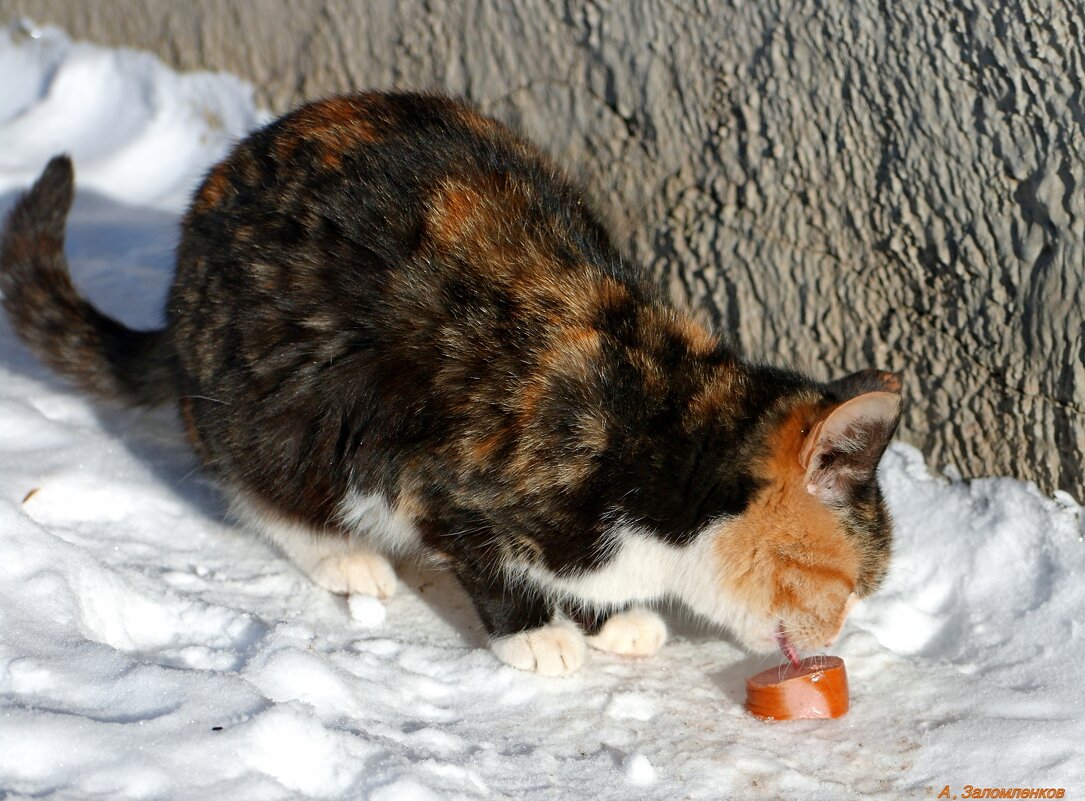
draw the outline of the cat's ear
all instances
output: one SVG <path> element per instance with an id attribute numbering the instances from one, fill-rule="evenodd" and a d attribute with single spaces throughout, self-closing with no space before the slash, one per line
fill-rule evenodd
<path id="1" fill-rule="evenodd" d="M 900 393 L 902 388 L 902 381 L 899 375 L 892 372 L 874 369 L 866 369 L 828 383 L 828 388 L 843 400 L 850 399 L 865 393 L 880 392 Z"/>
<path id="2" fill-rule="evenodd" d="M 842 503 L 847 501 L 852 488 L 873 478 L 880 460 L 899 423 L 901 411 L 901 397 L 895 392 L 868 390 L 830 409 L 807 433 L 800 456 L 805 475 L 807 491 L 827 503 Z"/>

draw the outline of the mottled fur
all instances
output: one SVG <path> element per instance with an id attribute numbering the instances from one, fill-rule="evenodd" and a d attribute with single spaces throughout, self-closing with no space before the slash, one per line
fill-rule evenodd
<path id="1" fill-rule="evenodd" d="M 430 95 L 370 93 L 313 103 L 252 134 L 206 176 L 184 220 L 164 331 L 134 332 L 94 310 L 73 290 L 62 251 L 64 221 L 72 193 L 72 167 L 57 157 L 9 217 L 0 252 L 0 288 L 16 329 L 35 352 L 86 391 L 134 404 L 175 401 L 189 442 L 244 512 L 326 587 L 386 594 L 387 574 L 377 552 L 421 551 L 455 572 L 506 662 L 548 673 L 568 672 L 583 658 L 574 619 L 597 646 L 635 654 L 659 647 L 663 629 L 640 612 L 613 613 L 666 596 L 679 598 L 758 648 L 773 646 L 782 633 L 802 647 L 820 647 L 838 631 L 850 596 L 871 593 L 885 572 L 892 528 L 876 482 L 875 468 L 899 418 L 899 382 L 890 374 L 869 371 L 826 385 L 792 372 L 745 362 L 721 339 L 668 303 L 614 245 L 580 190 L 528 143 L 459 102 Z"/>

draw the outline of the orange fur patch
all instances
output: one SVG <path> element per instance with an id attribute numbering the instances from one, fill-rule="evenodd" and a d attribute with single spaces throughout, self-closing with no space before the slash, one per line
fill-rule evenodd
<path id="1" fill-rule="evenodd" d="M 491 280 L 510 281 L 524 265 L 542 265 L 543 257 L 533 239 L 526 236 L 523 221 L 532 186 L 491 177 L 478 176 L 475 182 L 448 181 L 440 185 L 429 199 L 426 221 L 428 234 L 441 249 L 453 250 L 468 256 L 476 269 L 486 270 Z"/>
<path id="2" fill-rule="evenodd" d="M 194 200 L 194 209 L 199 212 L 205 212 L 217 208 L 228 195 L 232 193 L 233 189 L 228 173 L 228 164 L 224 162 L 214 167 L 201 187 Z"/>
<path id="3" fill-rule="evenodd" d="M 770 447 L 760 466 L 766 485 L 742 517 L 724 524 L 713 546 L 723 571 L 720 581 L 750 609 L 770 618 L 779 617 L 791 626 L 796 641 L 813 643 L 828 640 L 839 625 L 841 610 L 858 582 L 861 556 L 832 511 L 806 490 L 806 473 L 800 458 L 812 421 L 817 420 L 817 410 L 809 406 L 792 411 L 770 439 Z"/>
<path id="4" fill-rule="evenodd" d="M 457 116 L 462 124 L 474 133 L 481 136 L 486 136 L 497 132 L 500 128 L 498 124 L 493 120 L 469 108 L 461 108 Z"/>
<path id="5" fill-rule="evenodd" d="M 467 237 L 472 226 L 472 218 L 481 211 L 482 201 L 480 194 L 471 187 L 455 184 L 446 187 L 435 195 L 427 219 L 428 227 L 432 236 L 445 246 L 450 246 Z"/>
<path id="6" fill-rule="evenodd" d="M 280 161 L 288 161 L 303 142 L 312 142 L 316 144 L 319 158 L 324 165 L 330 169 L 341 167 L 343 153 L 354 146 L 379 142 L 381 138 L 374 120 L 373 98 L 345 97 L 336 97 L 304 107 L 286 120 L 275 144 L 276 155 Z"/>
<path id="7" fill-rule="evenodd" d="M 420 498 L 411 492 L 401 491 L 398 495 L 395 502 L 395 512 L 404 516 L 413 521 L 417 521 L 425 516 L 425 508 Z"/>
<path id="8" fill-rule="evenodd" d="M 558 298 L 563 301 L 575 318 L 586 321 L 593 319 L 601 313 L 627 302 L 629 298 L 629 289 L 616 280 L 607 276 L 583 277 L 577 274 L 569 278 L 556 288 Z"/>
<path id="9" fill-rule="evenodd" d="M 591 471 L 593 456 L 606 446 L 608 435 L 604 421 L 586 412 L 575 420 L 575 436 L 555 440 L 545 425 L 540 427 L 536 418 L 539 405 L 557 380 L 567 378 L 589 390 L 594 369 L 602 354 L 602 338 L 599 332 L 590 328 L 569 328 L 560 330 L 549 348 L 540 355 L 538 368 L 520 390 L 517 400 L 517 418 L 519 433 L 516 450 L 510 465 L 510 473 L 517 478 L 517 486 L 523 491 L 531 493 L 558 486 L 568 487 L 577 484 Z M 559 458 L 554 455 L 557 448 L 564 450 Z"/>
<path id="10" fill-rule="evenodd" d="M 506 439 L 507 435 L 503 430 L 483 437 L 469 440 L 467 444 L 467 454 L 469 459 L 476 468 L 484 469 L 490 466 L 492 456 Z"/>
<path id="11" fill-rule="evenodd" d="M 712 417 L 733 417 L 735 413 L 736 399 L 739 395 L 741 374 L 728 365 L 719 366 L 714 375 L 694 397 L 690 403 L 687 417 L 688 425 L 692 428 L 696 428 L 702 420 Z"/>
<path id="12" fill-rule="evenodd" d="M 446 182 L 432 194 L 427 205 L 426 226 L 429 238 L 441 253 L 451 251 L 466 258 L 478 278 L 493 288 L 503 288 L 515 306 L 540 322 L 566 329 L 585 328 L 609 309 L 628 301 L 630 292 L 622 283 L 608 276 L 595 273 L 589 266 L 573 266 L 558 260 L 550 250 L 547 235 L 529 230 L 523 223 L 533 201 L 533 186 L 511 181 L 482 179 L 482 183 Z"/>
<path id="13" fill-rule="evenodd" d="M 561 332 L 552 346 L 540 355 L 538 368 L 531 380 L 525 383 L 520 393 L 518 407 L 520 424 L 525 429 L 530 427 L 539 401 L 546 392 L 555 376 L 569 375 L 585 381 L 590 375 L 593 363 L 598 359 L 602 349 L 602 338 L 596 330 L 586 329 L 567 329 Z"/>
<path id="14" fill-rule="evenodd" d="M 685 341 L 691 353 L 697 356 L 704 356 L 710 354 L 716 350 L 718 343 L 716 338 L 703 326 L 697 321 L 691 317 L 678 316 L 674 325 L 681 338 Z"/>

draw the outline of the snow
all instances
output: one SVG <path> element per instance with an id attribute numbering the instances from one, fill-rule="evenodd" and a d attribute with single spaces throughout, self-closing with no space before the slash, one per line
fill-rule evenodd
<path id="1" fill-rule="evenodd" d="M 635 785 L 645 785 L 650 784 L 655 781 L 656 775 L 653 767 L 647 758 L 642 754 L 639 753 L 628 756 L 623 763 L 623 769 L 628 780 Z"/>
<path id="2" fill-rule="evenodd" d="M 4 76 L 0 98 L 0 191 L 29 184 L 52 154 L 68 151 L 79 166 L 79 186 L 134 205 L 182 211 L 203 170 L 224 153 L 231 141 L 267 118 L 253 107 L 252 88 L 233 76 L 206 73 L 176 74 L 148 53 L 100 48 L 86 43 L 73 43 L 58 31 L 23 21 L 0 31 L 0 75 Z"/>
<path id="3" fill-rule="evenodd" d="M 385 621 L 387 612 L 385 604 L 373 597 L 362 595 L 353 595 L 348 598 L 348 607 L 349 613 L 354 622 L 363 627 L 372 628 L 380 625 Z"/>
<path id="4" fill-rule="evenodd" d="M 1085 657 L 1082 514 L 1066 494 L 1047 499 L 1031 485 L 1002 478 L 966 482 L 931 476 L 914 448 L 895 444 L 883 463 L 884 484 L 898 527 L 894 565 L 883 590 L 857 607 L 835 652 L 847 660 L 853 709 L 841 720 L 768 724 L 742 710 L 745 678 L 772 663 L 743 653 L 722 635 L 673 611 L 674 637 L 656 658 L 633 660 L 593 653 L 580 674 L 549 680 L 503 666 L 486 650 L 479 622 L 448 575 L 407 570 L 399 594 L 387 603 L 335 597 L 313 586 L 272 549 L 224 521 L 224 501 L 199 473 L 170 413 L 105 409 L 78 395 L 28 355 L 0 314 L 0 797 L 230 799 L 341 798 L 407 801 L 431 799 L 648 799 L 918 797 L 966 787 L 1063 787 L 1069 797 L 1085 789 L 1082 665 Z M 23 25 L 0 34 L 0 211 L 57 150 L 74 153 L 79 189 L 67 243 L 76 281 L 100 307 L 136 326 L 154 326 L 167 285 L 179 214 L 196 179 L 235 138 L 267 117 L 252 106 L 252 89 L 231 75 L 177 75 L 148 55 L 69 41 L 60 31 Z"/>

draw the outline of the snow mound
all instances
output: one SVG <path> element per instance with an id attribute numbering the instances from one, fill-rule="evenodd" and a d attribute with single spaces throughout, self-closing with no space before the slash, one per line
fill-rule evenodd
<path id="1" fill-rule="evenodd" d="M 529 799 L 920 797 L 944 787 L 1064 787 L 1068 796 L 1085 786 L 1079 743 L 1085 738 L 1085 698 L 1075 667 L 1085 661 L 1082 517 L 1072 500 L 1044 498 L 1033 486 L 1001 478 L 965 483 L 930 476 L 915 449 L 895 444 L 886 456 L 882 475 L 898 528 L 894 565 L 883 590 L 857 608 L 836 650 L 849 664 L 853 709 L 842 720 L 765 724 L 742 710 L 745 678 L 767 665 L 677 614 L 673 640 L 652 660 L 633 660 L 593 653 L 583 671 L 569 679 L 545 679 L 504 667 L 486 650 L 478 620 L 448 575 L 406 573 L 400 594 L 387 603 L 334 597 L 313 586 L 273 550 L 223 522 L 223 502 L 195 470 L 172 415 L 98 408 L 49 373 L 26 352 L 0 317 L 0 796 L 208 799 L 366 798 L 382 801 L 503 798 Z M 245 83 L 225 75 L 176 75 L 148 55 L 69 41 L 60 31 L 22 24 L 0 33 L 0 212 L 58 150 L 74 154 L 79 191 L 67 240 L 75 280 L 96 304 L 136 326 L 155 325 L 168 283 L 178 215 L 195 181 L 237 136 L 263 120 Z"/>
<path id="2" fill-rule="evenodd" d="M 645 785 L 650 784 L 655 781 L 656 777 L 655 770 L 647 758 L 643 754 L 637 753 L 629 756 L 623 761 L 623 768 L 626 776 L 631 783 L 637 785 Z"/>
<path id="3" fill-rule="evenodd" d="M 251 86 L 229 75 L 205 73 L 176 74 L 150 54 L 128 50 L 112 50 L 71 41 L 57 29 L 19 20 L 0 32 L 0 75 L 8 76 L 0 93 L 0 192 L 31 183 L 51 156 L 63 151 L 71 154 L 78 165 L 80 186 L 133 204 L 182 211 L 205 166 L 222 156 L 230 144 L 265 118 L 253 106 Z"/>

